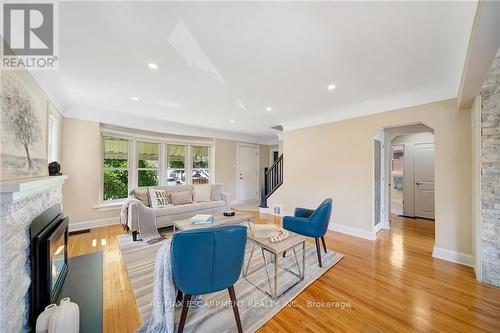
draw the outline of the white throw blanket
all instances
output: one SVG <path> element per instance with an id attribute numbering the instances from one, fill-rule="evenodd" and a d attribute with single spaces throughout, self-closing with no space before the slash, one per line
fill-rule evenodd
<path id="1" fill-rule="evenodd" d="M 162 239 L 162 238 L 157 229 L 156 222 L 156 217 L 154 209 L 147 207 L 140 201 L 136 199 L 130 198 L 123 204 L 120 214 L 120 220 L 122 225 L 126 226 L 128 222 L 128 210 L 129 206 L 134 206 L 137 212 L 138 216 L 137 222 L 138 224 L 138 232 L 140 233 L 142 240 L 150 244 L 154 243 Z"/>
<path id="2" fill-rule="evenodd" d="M 165 240 L 165 244 L 160 247 L 156 256 L 153 292 L 153 307 L 150 320 L 137 330 L 137 333 L 174 333 L 174 316 L 176 301 L 176 290 L 173 279 L 171 267 L 171 242 L 172 238 Z"/>

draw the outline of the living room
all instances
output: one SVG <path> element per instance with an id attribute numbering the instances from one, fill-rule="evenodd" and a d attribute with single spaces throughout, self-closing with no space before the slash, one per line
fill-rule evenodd
<path id="1" fill-rule="evenodd" d="M 0 83 L 1 120 L 1 290 L 0 326 L 4 332 L 284 332 L 293 331 L 402 332 L 425 331 L 464 332 L 500 330 L 499 124 L 500 112 L 500 1 L 427 2 L 290 2 L 46 1 L 38 3 L 2 2 L 2 39 Z"/>

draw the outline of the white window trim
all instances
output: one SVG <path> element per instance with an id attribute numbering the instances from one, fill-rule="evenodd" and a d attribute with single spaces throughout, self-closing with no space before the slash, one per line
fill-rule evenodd
<path id="1" fill-rule="evenodd" d="M 161 142 L 149 140 L 145 141 L 146 140 L 135 140 L 136 150 L 135 152 L 136 156 L 135 162 L 134 166 L 135 180 L 133 183 L 135 187 L 139 187 L 138 182 L 138 175 L 140 170 L 149 170 L 156 171 L 158 172 L 159 182 L 158 180 L 158 185 L 162 185 L 163 174 L 162 169 L 163 171 L 162 159 L 161 154 L 162 156 L 162 151 L 163 143 Z M 159 144 L 159 163 L 158 168 L 139 168 L 138 165 L 139 159 L 138 152 L 139 154 L 139 149 L 138 147 L 140 143 L 148 143 Z M 130 193 L 130 188 L 129 191 Z"/>
<path id="2" fill-rule="evenodd" d="M 104 146 L 104 137 L 114 138 L 127 140 L 129 141 L 128 148 L 128 168 L 126 169 L 128 172 L 128 189 L 127 187 L 128 194 L 131 190 L 133 174 L 131 176 L 131 169 L 133 157 L 132 152 L 135 150 L 133 146 L 132 142 L 129 138 L 123 137 L 106 135 L 102 134 L 101 137 L 101 151 L 100 174 L 99 199 L 99 204 L 93 208 L 100 208 L 112 206 L 114 204 L 119 204 L 125 202 L 126 198 L 108 200 L 104 200 Z M 125 168 L 112 168 L 115 169 L 121 169 L 125 170 Z"/>
<path id="3" fill-rule="evenodd" d="M 124 202 L 127 198 L 110 200 L 104 200 L 104 138 L 106 137 L 129 140 L 128 153 L 128 170 L 129 174 L 128 181 L 128 192 L 130 193 L 134 188 L 138 187 L 138 169 L 137 165 L 138 142 L 156 143 L 160 143 L 160 162 L 159 175 L 160 179 L 159 186 L 167 186 L 168 184 L 166 177 L 167 173 L 167 145 L 171 144 L 178 145 L 187 145 L 186 160 L 186 184 L 192 185 L 192 159 L 191 150 L 192 146 L 203 146 L 210 147 L 209 160 L 209 168 L 201 168 L 210 171 L 209 184 L 215 183 L 215 139 L 202 140 L 194 139 L 182 139 L 165 136 L 154 136 L 138 133 L 134 133 L 103 127 L 100 128 L 101 137 L 101 154 L 99 195 L 98 204 L 93 208 L 100 209 L 109 209 Z"/>
<path id="4" fill-rule="evenodd" d="M 166 176 L 168 176 L 168 171 L 169 169 L 174 170 L 184 170 L 185 172 L 186 178 L 185 185 L 190 184 L 190 181 L 191 177 L 190 177 L 188 172 L 189 172 L 188 156 L 190 156 L 190 146 L 189 144 L 185 144 L 168 142 L 169 143 L 165 143 L 164 148 L 163 154 L 165 159 L 165 165 L 164 169 L 166 172 Z M 168 145 L 185 145 L 187 149 L 186 150 L 186 154 L 184 162 L 185 167 L 183 168 L 168 168 Z M 162 185 L 166 186 L 169 184 L 165 176 L 165 179 L 162 179 Z"/>

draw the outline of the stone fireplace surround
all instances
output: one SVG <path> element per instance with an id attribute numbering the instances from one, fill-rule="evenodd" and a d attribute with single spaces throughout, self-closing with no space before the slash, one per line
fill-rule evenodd
<path id="1" fill-rule="evenodd" d="M 0 184 L 1 203 L 0 208 L 0 289 L 2 293 L 0 300 L 0 323 L 4 332 L 27 332 L 29 328 L 29 289 L 31 281 L 31 271 L 29 259 L 30 253 L 30 241 L 29 228 L 32 221 L 44 211 L 55 204 L 62 204 L 62 186 L 67 176 L 58 176 L 35 178 L 4 182 Z"/>

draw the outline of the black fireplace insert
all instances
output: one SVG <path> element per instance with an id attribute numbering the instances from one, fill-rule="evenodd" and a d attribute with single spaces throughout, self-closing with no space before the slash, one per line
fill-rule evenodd
<path id="1" fill-rule="evenodd" d="M 68 230 L 68 225 L 69 219 L 62 216 L 61 207 L 58 203 L 48 209 L 32 221 L 30 228 L 31 240 L 31 275 L 32 279 L 31 286 L 31 302 L 30 320 L 31 326 L 33 329 L 37 317 L 44 309 L 47 305 L 55 302 L 59 294 L 68 270 L 67 258 Z"/>

